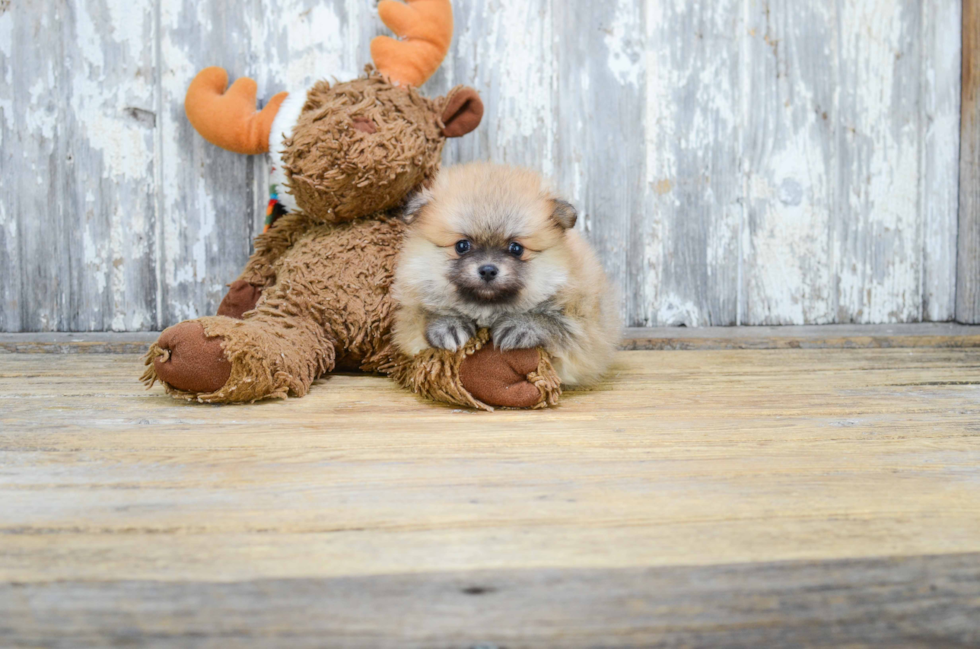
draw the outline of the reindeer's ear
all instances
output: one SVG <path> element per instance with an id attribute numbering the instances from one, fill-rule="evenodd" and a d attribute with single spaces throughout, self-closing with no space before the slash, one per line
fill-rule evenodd
<path id="1" fill-rule="evenodd" d="M 574 227 L 578 216 L 576 208 L 568 202 L 561 199 L 554 199 L 554 210 L 552 216 L 559 226 L 566 230 Z"/>
<path id="2" fill-rule="evenodd" d="M 405 223 L 410 224 L 416 220 L 422 209 L 431 201 L 431 192 L 427 189 L 422 189 L 409 197 L 402 209 L 400 217 Z"/>
<path id="3" fill-rule="evenodd" d="M 476 129 L 481 122 L 484 111 L 483 103 L 478 93 L 472 88 L 460 86 L 453 89 L 446 97 L 441 117 L 443 124 L 442 134 L 447 138 L 460 137 L 469 133 Z"/>

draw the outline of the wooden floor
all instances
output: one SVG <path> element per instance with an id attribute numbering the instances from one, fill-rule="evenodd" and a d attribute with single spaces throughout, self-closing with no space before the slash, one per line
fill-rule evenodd
<path id="1" fill-rule="evenodd" d="M 980 348 L 623 351 L 609 381 L 596 391 L 565 394 L 561 407 L 548 411 L 479 413 L 425 403 L 376 376 L 336 376 L 318 383 L 307 398 L 245 406 L 183 404 L 139 385 L 136 355 L 0 354 L 0 646 L 351 647 L 834 646 L 980 646 Z"/>

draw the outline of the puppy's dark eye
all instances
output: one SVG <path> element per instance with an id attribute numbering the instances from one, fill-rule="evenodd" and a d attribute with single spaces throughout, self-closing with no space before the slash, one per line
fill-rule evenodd
<path id="1" fill-rule="evenodd" d="M 524 247 L 520 244 L 516 242 L 513 242 L 509 244 L 508 252 L 516 257 L 520 257 L 524 251 Z"/>
<path id="2" fill-rule="evenodd" d="M 457 254 L 461 255 L 465 254 L 471 250 L 471 243 L 467 240 L 459 240 L 455 245 L 455 249 Z"/>

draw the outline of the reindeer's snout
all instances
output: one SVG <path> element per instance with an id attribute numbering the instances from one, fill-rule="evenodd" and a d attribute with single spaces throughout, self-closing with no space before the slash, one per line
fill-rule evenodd
<path id="1" fill-rule="evenodd" d="M 352 119 L 354 129 L 369 134 L 373 134 L 377 132 L 377 127 L 374 121 L 367 117 L 363 117 L 359 116 Z"/>

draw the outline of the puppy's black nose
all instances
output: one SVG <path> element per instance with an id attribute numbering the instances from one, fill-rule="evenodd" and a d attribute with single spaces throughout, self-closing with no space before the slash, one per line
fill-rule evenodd
<path id="1" fill-rule="evenodd" d="M 488 282 L 493 281 L 499 273 L 497 266 L 491 264 L 487 264 L 482 266 L 478 269 L 478 273 L 483 281 Z"/>

